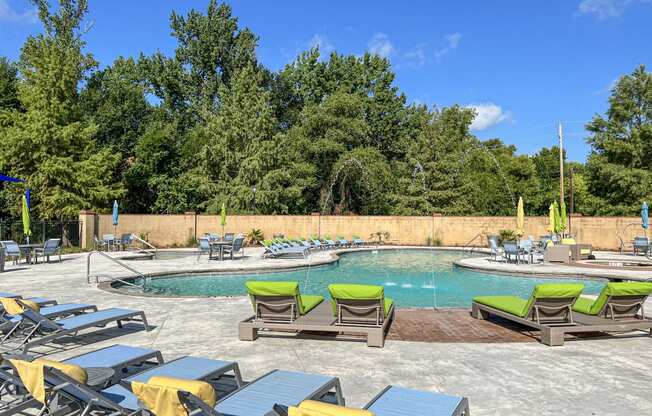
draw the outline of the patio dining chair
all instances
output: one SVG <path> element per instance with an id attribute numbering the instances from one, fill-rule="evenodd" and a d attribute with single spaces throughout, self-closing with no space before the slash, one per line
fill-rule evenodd
<path id="1" fill-rule="evenodd" d="M 244 253 L 243 246 L 245 238 L 244 236 L 238 236 L 233 240 L 233 244 L 229 246 L 224 246 L 223 250 L 225 255 L 228 254 L 230 255 L 230 259 L 233 260 L 234 257 L 233 257 L 235 253 L 240 253 L 242 259 L 243 256 L 244 258 Z"/>
<path id="2" fill-rule="evenodd" d="M 499 246 L 497 238 L 494 236 L 489 236 L 487 241 L 494 261 L 498 261 L 498 257 L 500 257 L 501 261 L 505 260 L 503 248 Z"/>
<path id="3" fill-rule="evenodd" d="M 645 255 L 648 253 L 650 244 L 649 239 L 646 237 L 636 236 L 633 242 L 633 245 L 634 255 L 642 254 Z"/>
<path id="4" fill-rule="evenodd" d="M 62 259 L 61 256 L 61 239 L 48 239 L 44 244 L 43 248 L 35 248 L 35 260 L 37 264 L 38 262 L 39 255 L 46 258 L 46 260 L 49 264 L 50 260 L 50 256 L 58 255 L 59 261 L 60 263 Z"/>
<path id="5" fill-rule="evenodd" d="M 521 251 L 517 245 L 516 241 L 506 241 L 503 244 L 504 255 L 509 263 L 512 259 L 513 255 L 515 258 L 515 262 L 518 263 L 520 262 L 520 257 Z"/>
<path id="6" fill-rule="evenodd" d="M 14 264 L 18 264 L 22 253 L 19 246 L 16 242 L 11 240 L 5 241 L 0 241 L 0 249 L 4 249 L 6 258 L 12 257 Z"/>
<path id="7" fill-rule="evenodd" d="M 234 240 L 235 236 L 235 234 L 233 233 L 225 233 L 224 236 L 223 240 L 227 242 L 230 242 Z"/>

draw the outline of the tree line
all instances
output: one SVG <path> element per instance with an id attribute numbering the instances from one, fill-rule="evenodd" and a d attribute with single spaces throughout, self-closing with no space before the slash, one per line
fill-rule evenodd
<path id="1" fill-rule="evenodd" d="M 218 212 L 224 201 L 230 213 L 305 214 L 318 211 L 325 214 L 464 215 L 514 215 L 516 198 L 523 196 L 527 215 L 546 215 L 550 203 L 559 197 L 558 147 L 543 148 L 534 155 L 518 155 L 516 147 L 497 139 L 481 141 L 470 132 L 475 110 L 456 105 L 440 108 L 410 103 L 396 84 L 389 59 L 368 53 L 358 56 L 333 53 L 323 57 L 318 47 L 304 51 L 280 71 L 271 71 L 256 59 L 257 35 L 239 24 L 228 5 L 211 0 L 204 11 L 191 10 L 186 16 L 172 12 L 169 24 L 177 45 L 172 57 L 162 53 L 118 58 L 103 69 L 86 48 L 84 20 L 88 10 L 87 0 L 61 0 L 55 9 L 44 0 L 35 0 L 44 31 L 27 39 L 16 63 L 0 56 L 0 172 L 25 179 L 32 190 L 32 211 L 42 219 L 75 218 L 81 208 L 107 212 L 116 198 L 123 212 L 143 213 Z M 652 197 L 652 75 L 642 65 L 615 83 L 604 115 L 597 115 L 585 126 L 591 151 L 586 164 L 566 161 L 565 169 L 573 169 L 575 211 L 587 215 L 636 215 L 643 200 Z M 0 190 L 0 217 L 18 214 L 22 185 L 3 184 Z"/>

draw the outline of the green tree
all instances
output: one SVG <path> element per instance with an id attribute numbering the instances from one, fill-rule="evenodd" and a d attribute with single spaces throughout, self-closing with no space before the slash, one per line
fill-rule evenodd
<path id="1" fill-rule="evenodd" d="M 40 19 L 44 26 L 44 33 L 29 37 L 22 50 L 19 64 L 19 68 L 24 81 L 19 84 L 18 96 L 26 111 L 13 113 L 7 123 L 0 131 L 0 170 L 26 179 L 33 190 L 33 208 L 43 218 L 76 217 L 80 209 L 108 207 L 111 199 L 121 195 L 122 189 L 112 182 L 112 172 L 120 157 L 107 148 L 99 149 L 94 140 L 98 127 L 83 119 L 79 104 L 79 87 L 95 64 L 93 57 L 83 52 L 84 43 L 81 37 L 80 26 L 87 9 L 86 1 L 61 0 L 56 12 L 51 12 L 45 0 L 37 2 Z"/>
<path id="2" fill-rule="evenodd" d="M 639 66 L 632 74 L 623 76 L 615 86 L 609 99 L 609 108 L 604 116 L 596 115 L 586 127 L 591 134 L 587 141 L 591 146 L 592 150 L 587 162 L 586 177 L 589 190 L 596 198 L 591 214 L 602 215 L 636 215 L 643 200 L 650 200 L 652 193 L 652 76 L 643 66 Z"/>
<path id="3" fill-rule="evenodd" d="M 4 109 L 20 109 L 20 102 L 18 96 L 18 69 L 16 65 L 4 57 L 0 57 L 0 112 Z"/>

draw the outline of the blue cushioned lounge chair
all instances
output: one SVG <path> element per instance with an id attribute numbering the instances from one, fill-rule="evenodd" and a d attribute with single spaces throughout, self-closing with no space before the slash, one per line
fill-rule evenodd
<path id="1" fill-rule="evenodd" d="M 140 408 L 137 397 L 127 388 L 130 381 L 146 382 L 151 378 L 155 376 L 164 376 L 190 380 L 212 381 L 232 373 L 235 383 L 239 389 L 243 384 L 239 368 L 237 362 L 208 359 L 199 357 L 185 356 L 139 373 L 124 380 L 127 384 L 115 385 L 101 391 L 100 393 L 104 398 L 121 407 L 132 411 Z"/>
<path id="2" fill-rule="evenodd" d="M 233 416 L 264 416 L 273 414 L 274 405 L 294 406 L 305 400 L 320 400 L 330 396 L 334 396 L 334 401 L 340 405 L 344 405 L 344 399 L 342 395 L 339 378 L 322 375 L 280 370 L 274 370 L 269 373 L 234 391 L 222 399 L 212 408 L 196 397 L 189 393 L 182 393 L 180 399 L 188 409 L 200 410 L 204 416 L 228 415 Z"/>
<path id="3" fill-rule="evenodd" d="M 20 349 L 25 353 L 35 346 L 43 345 L 65 336 L 76 336 L 79 331 L 90 328 L 103 327 L 112 322 L 116 322 L 118 327 L 122 329 L 122 323 L 129 321 L 140 321 L 144 326 L 145 330 L 150 331 L 144 311 L 116 308 L 111 308 L 86 314 L 54 321 L 32 310 L 25 310 L 21 315 L 22 323 L 7 333 L 0 342 L 1 345 L 11 348 Z"/>

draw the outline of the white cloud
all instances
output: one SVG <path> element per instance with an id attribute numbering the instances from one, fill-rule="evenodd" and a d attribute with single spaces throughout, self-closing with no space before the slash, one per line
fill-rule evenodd
<path id="1" fill-rule="evenodd" d="M 31 8 L 26 10 L 22 12 L 17 11 L 9 4 L 9 0 L 0 0 L 0 21 L 8 22 L 21 23 L 25 23 L 32 24 L 38 22 L 38 13 L 35 8 Z"/>
<path id="2" fill-rule="evenodd" d="M 318 48 L 323 54 L 327 55 L 334 50 L 334 46 L 327 36 L 325 34 L 321 34 L 317 33 L 310 40 L 308 44 L 310 48 Z"/>
<path id="3" fill-rule="evenodd" d="M 462 36 L 460 33 L 451 33 L 453 34 L 448 34 L 444 36 L 445 46 L 436 51 L 435 52 L 435 57 L 438 61 L 444 56 L 458 47 Z"/>
<path id="4" fill-rule="evenodd" d="M 618 77 L 613 79 L 610 83 L 599 90 L 594 92 L 595 95 L 600 95 L 609 93 L 615 88 L 618 83 L 620 79 L 620 77 Z"/>
<path id="5" fill-rule="evenodd" d="M 415 46 L 412 50 L 409 51 L 404 54 L 404 58 L 409 66 L 418 68 L 422 67 L 426 64 L 428 60 L 426 50 L 426 44 L 420 44 Z"/>
<path id="6" fill-rule="evenodd" d="M 622 16 L 626 8 L 634 4 L 652 3 L 650 0 L 582 0 L 578 7 L 578 14 L 589 15 L 594 15 L 599 20 L 605 20 L 613 18 L 617 18 Z"/>
<path id="7" fill-rule="evenodd" d="M 395 50 L 393 45 L 386 34 L 382 33 L 375 33 L 368 43 L 368 49 L 371 54 L 375 54 L 385 58 L 389 57 Z"/>
<path id="8" fill-rule="evenodd" d="M 476 116 L 471 125 L 470 128 L 475 131 L 482 130 L 492 127 L 502 122 L 511 120 L 512 116 L 511 112 L 503 110 L 501 107 L 492 102 L 473 104 L 466 106 L 475 110 Z"/>

